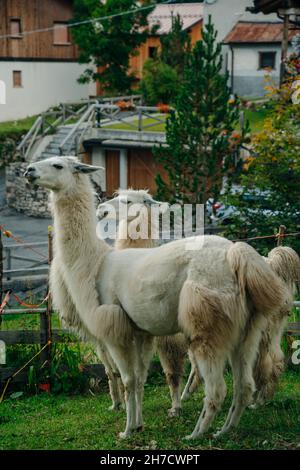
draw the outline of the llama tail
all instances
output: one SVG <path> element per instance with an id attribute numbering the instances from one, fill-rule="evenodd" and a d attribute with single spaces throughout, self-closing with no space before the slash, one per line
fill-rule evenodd
<path id="1" fill-rule="evenodd" d="M 286 284 L 290 288 L 292 293 L 296 293 L 297 289 L 299 292 L 300 284 L 300 259 L 297 253 L 292 248 L 288 247 L 277 247 L 270 251 L 266 260 L 273 270 Z"/>
<path id="2" fill-rule="evenodd" d="M 262 312 L 265 316 L 279 309 L 287 311 L 291 308 L 292 297 L 284 283 L 273 270 L 256 251 L 255 249 L 243 242 L 238 242 L 231 246 L 227 254 L 227 258 L 230 265 L 237 278 L 240 290 L 251 302 L 257 311 Z"/>

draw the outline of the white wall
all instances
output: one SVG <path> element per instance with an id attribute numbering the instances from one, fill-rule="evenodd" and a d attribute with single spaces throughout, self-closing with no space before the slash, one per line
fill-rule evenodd
<path id="1" fill-rule="evenodd" d="M 281 47 L 279 44 L 267 45 L 254 45 L 243 45 L 245 46 L 234 45 L 234 81 L 233 92 L 241 96 L 258 97 L 262 96 L 267 92 L 263 89 L 266 85 L 263 78 L 268 74 L 265 70 L 259 69 L 259 52 L 276 52 L 276 60 L 275 69 L 268 73 L 277 82 L 279 82 L 280 73 L 281 51 Z M 230 71 L 231 68 L 231 63 L 232 57 L 230 51 L 228 65 Z"/>
<path id="2" fill-rule="evenodd" d="M 105 149 L 100 146 L 95 145 L 93 146 L 92 155 L 92 162 L 91 160 L 92 165 L 103 167 L 104 169 L 103 171 L 99 171 L 94 173 L 92 173 L 92 179 L 101 187 L 102 191 L 106 191 L 106 174 L 105 170 L 106 166 L 106 158 Z"/>
<path id="3" fill-rule="evenodd" d="M 15 61 L 0 61 L 0 80 L 4 81 L 6 85 L 6 105 L 0 105 L 0 122 L 24 118 L 28 116 L 34 115 L 46 110 L 51 106 L 64 102 L 78 100 L 88 98 L 89 94 L 89 86 L 78 84 L 77 79 L 86 67 L 73 62 L 37 62 Z M 13 70 L 17 70 L 22 71 L 22 87 L 18 88 L 13 88 Z"/>
<path id="4" fill-rule="evenodd" d="M 212 20 L 218 32 L 218 41 L 222 41 L 238 21 L 278 21 L 278 18 L 276 14 L 265 15 L 261 13 L 257 14 L 253 14 L 245 11 L 246 7 L 253 6 L 253 0 L 215 0 L 215 2 L 211 4 L 205 2 L 204 9 L 204 23 L 208 22 L 208 16 L 212 15 Z"/>
<path id="5" fill-rule="evenodd" d="M 253 0 L 216 0 L 210 4 L 205 1 L 204 6 L 204 23 L 207 23 L 210 14 L 212 17 L 212 21 L 218 33 L 217 40 L 221 43 L 227 35 L 238 21 L 251 21 L 255 22 L 262 21 L 279 21 L 277 15 L 275 14 L 264 15 L 263 13 L 253 14 L 249 12 L 246 12 L 246 7 L 253 6 Z M 230 70 L 230 57 L 229 59 L 230 51 L 229 46 L 223 44 L 222 48 L 223 58 L 223 70 L 225 70 L 226 64 L 226 61 L 228 70 Z"/>
<path id="6" fill-rule="evenodd" d="M 262 77 L 262 78 L 266 75 L 266 71 L 259 69 L 259 52 L 276 52 L 276 64 L 275 68 L 271 73 L 272 76 L 280 76 L 281 49 L 278 44 L 270 45 L 254 45 L 240 46 L 234 45 L 234 74 L 239 76 Z M 231 63 L 231 57 L 230 60 Z"/>

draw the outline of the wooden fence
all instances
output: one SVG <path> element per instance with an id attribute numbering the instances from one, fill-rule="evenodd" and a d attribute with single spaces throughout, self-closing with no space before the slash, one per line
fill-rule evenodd
<path id="1" fill-rule="evenodd" d="M 49 266 L 52 259 L 52 231 L 48 232 L 48 242 L 34 243 L 26 243 L 7 246 L 3 247 L 2 237 L 2 233 L 0 230 L 0 306 L 4 297 L 4 290 L 13 288 L 17 291 L 28 286 L 33 286 L 35 278 L 39 278 L 39 285 L 42 284 L 46 287 L 48 283 Z M 31 306 L 25 307 L 27 304 L 20 299 L 21 305 L 17 308 L 5 308 L 0 317 L 0 323 L 2 318 L 9 316 L 34 314 L 39 316 L 40 320 L 39 325 L 39 330 L 0 330 L 0 341 L 4 342 L 6 346 L 18 344 L 24 345 L 33 344 L 39 344 L 42 351 L 40 358 L 40 362 L 44 369 L 51 366 L 51 345 L 55 343 L 73 343 L 79 341 L 66 330 L 53 329 L 51 320 L 53 313 L 51 300 L 51 296 L 48 294 L 40 306 Z M 36 252 L 38 247 L 44 247 L 48 246 L 48 257 L 45 256 L 43 260 L 39 260 L 34 257 L 13 254 L 21 247 L 32 249 Z M 105 370 L 103 364 L 86 364 L 82 372 L 91 377 L 105 378 Z M 0 384 L 7 381 L 16 371 L 17 367 L 9 367 L 0 364 Z M 28 380 L 28 366 L 14 377 L 13 383 L 25 384 Z M 23 268 L 14 268 L 13 263 L 14 260 L 25 262 L 30 265 Z M 15 295 L 12 291 L 11 298 Z M 14 299 L 19 299 L 18 295 Z"/>
<path id="2" fill-rule="evenodd" d="M 1 318 L 7 316 L 32 314 L 40 316 L 40 326 L 39 330 L 0 330 L 0 341 L 4 341 L 5 345 L 21 344 L 25 345 L 32 344 L 39 344 L 41 348 L 44 348 L 41 355 L 41 363 L 45 367 L 50 367 L 51 363 L 51 345 L 55 343 L 77 342 L 78 340 L 66 330 L 53 329 L 51 320 L 53 313 L 51 301 L 51 296 L 47 295 L 42 305 L 38 306 L 26 306 L 26 303 L 21 303 L 20 308 L 5 308 L 0 317 L 0 329 L 1 327 Z M 48 232 L 48 242 L 26 244 L 22 246 L 32 247 L 36 252 L 37 247 L 48 246 L 48 254 L 42 261 L 26 256 L 17 255 L 13 254 L 18 247 L 14 245 L 4 247 L 2 241 L 2 233 L 0 229 L 0 306 L 3 300 L 5 290 L 10 283 L 16 287 L 25 286 L 29 278 L 37 277 L 43 276 L 44 285 L 47 285 L 49 265 L 52 259 L 52 231 Z M 103 364 L 90 364 L 85 366 L 83 372 L 93 377 L 104 378 L 105 372 Z M 16 370 L 15 368 L 0 365 L 0 384 L 8 380 Z M 289 337 L 300 336 L 300 322 L 289 323 L 286 333 Z M 28 379 L 28 367 L 14 378 L 14 383 L 26 383 Z M 24 261 L 30 264 L 27 268 L 19 269 L 13 267 L 13 260 Z M 284 228 L 280 227 L 277 240 L 277 244 L 281 244 L 284 236 Z M 300 301 L 294 301 L 295 307 L 300 308 Z M 31 272 L 31 276 L 27 275 Z"/>

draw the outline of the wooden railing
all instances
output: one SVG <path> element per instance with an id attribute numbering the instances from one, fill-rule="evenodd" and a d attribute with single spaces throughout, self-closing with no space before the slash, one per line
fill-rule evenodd
<path id="1" fill-rule="evenodd" d="M 3 280 L 9 280 L 14 277 L 27 276 L 41 274 L 47 274 L 49 270 L 48 260 L 45 254 L 44 260 L 42 256 L 37 257 L 33 257 L 28 254 L 17 254 L 20 249 L 25 250 L 29 247 L 35 249 L 47 246 L 47 242 L 35 242 L 31 243 L 5 245 L 3 247 Z M 14 261 L 18 261 L 18 267 L 15 267 Z M 20 262 L 26 265 L 20 268 L 19 266 Z"/>
<path id="2" fill-rule="evenodd" d="M 70 130 L 63 141 L 59 146 L 61 155 L 67 155 L 75 141 L 76 154 L 80 153 L 80 148 L 87 131 L 92 128 L 96 128 L 105 127 L 111 124 L 121 124 L 125 125 L 125 129 L 140 132 L 146 131 L 159 124 L 165 124 L 165 113 L 162 113 L 158 107 L 140 106 L 133 105 L 123 108 L 119 105 L 102 103 L 104 104 L 94 103 L 89 107 L 74 126 Z M 151 122 L 147 122 L 150 118 Z"/>
<path id="3" fill-rule="evenodd" d="M 121 101 L 126 101 L 131 102 L 134 104 L 141 104 L 142 99 L 141 95 L 127 95 L 129 96 L 107 97 L 102 97 L 86 100 L 64 103 L 62 103 L 56 107 L 50 109 L 39 116 L 34 123 L 31 128 L 22 139 L 17 147 L 16 151 L 26 160 L 34 144 L 42 137 L 48 134 L 54 133 L 58 126 L 78 121 L 93 104 L 101 104 L 114 105 L 114 103 Z"/>

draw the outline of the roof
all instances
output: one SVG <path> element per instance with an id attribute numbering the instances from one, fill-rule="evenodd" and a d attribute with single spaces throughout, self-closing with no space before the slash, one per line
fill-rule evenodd
<path id="1" fill-rule="evenodd" d="M 226 43 L 281 43 L 283 36 L 283 23 L 281 22 L 274 23 L 268 22 L 257 22 L 239 21 L 233 28 L 225 38 L 223 42 Z M 289 30 L 289 40 L 298 33 L 296 30 Z"/>
<path id="2" fill-rule="evenodd" d="M 172 17 L 180 16 L 183 23 L 183 30 L 188 29 L 198 22 L 203 20 L 203 3 L 195 2 L 196 3 L 180 4 L 167 4 L 157 5 L 153 11 L 148 15 L 148 22 L 151 27 L 157 25 L 159 26 L 155 34 L 164 34 L 168 33 L 171 29 L 172 23 Z"/>
<path id="3" fill-rule="evenodd" d="M 252 12 L 253 13 L 263 12 L 264 14 L 268 14 L 272 12 L 276 12 L 280 9 L 284 9 L 296 7 L 299 7 L 299 0 L 253 0 L 254 5 L 252 7 L 248 7 L 247 10 Z"/>

